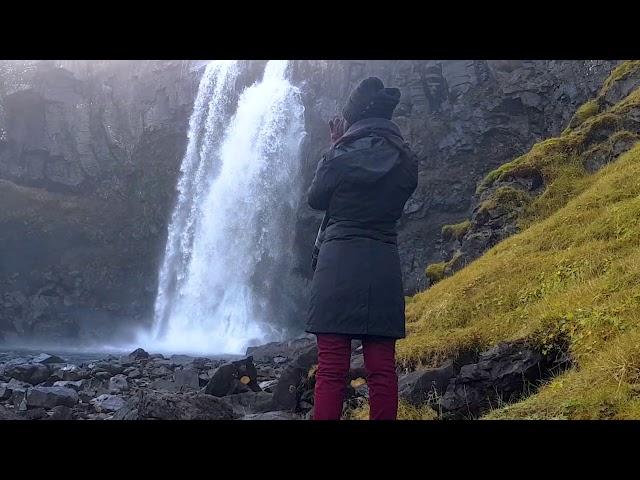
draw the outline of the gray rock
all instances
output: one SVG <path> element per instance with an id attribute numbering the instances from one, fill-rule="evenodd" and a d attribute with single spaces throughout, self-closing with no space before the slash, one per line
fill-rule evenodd
<path id="1" fill-rule="evenodd" d="M 49 378 L 52 372 L 49 366 L 38 363 L 29 363 L 27 364 L 20 364 L 11 366 L 5 369 L 5 375 L 12 378 L 35 385 L 36 385 L 45 381 Z"/>
<path id="2" fill-rule="evenodd" d="M 315 342 L 315 339 L 304 337 L 282 342 L 273 342 L 259 346 L 248 347 L 246 351 L 246 356 L 252 356 L 255 362 L 264 362 L 275 361 L 275 358 L 284 358 L 284 360 L 296 357 L 300 350 Z"/>
<path id="3" fill-rule="evenodd" d="M 37 386 L 28 390 L 26 396 L 26 402 L 28 407 L 35 407 L 52 408 L 59 405 L 63 405 L 71 407 L 77 403 L 79 399 L 78 393 L 73 389 L 62 387 L 45 387 Z"/>
<path id="4" fill-rule="evenodd" d="M 126 402 L 121 396 L 115 395 L 106 394 L 102 394 L 90 402 L 95 408 L 98 413 L 107 412 L 115 412 L 124 406 Z"/>
<path id="5" fill-rule="evenodd" d="M 72 420 L 73 416 L 73 410 L 67 406 L 64 405 L 60 405 L 53 408 L 51 414 L 48 418 L 48 420 Z"/>
<path id="6" fill-rule="evenodd" d="M 64 381 L 58 381 L 54 382 L 53 386 L 57 387 L 61 387 L 70 388 L 76 391 L 81 391 L 87 382 L 86 380 L 70 381 L 66 381 L 62 380 Z"/>
<path id="7" fill-rule="evenodd" d="M 2 405 L 0 405 L 0 421 L 5 420 L 23 420 L 23 417 L 22 417 L 18 415 L 12 410 Z"/>
<path id="8" fill-rule="evenodd" d="M 38 407 L 39 408 L 30 409 L 25 412 L 25 419 L 30 420 L 38 420 L 49 417 L 48 416 L 46 411 L 44 408 Z"/>
<path id="9" fill-rule="evenodd" d="M 174 382 L 178 388 L 189 388 L 194 390 L 198 390 L 200 388 L 199 375 L 197 370 L 190 368 L 186 368 L 179 370 L 174 371 Z"/>
<path id="10" fill-rule="evenodd" d="M 138 397 L 136 406 L 138 419 L 183 420 L 228 420 L 238 418 L 230 405 L 223 400 L 212 395 L 188 393 L 182 394 L 147 391 L 142 391 Z"/>
<path id="11" fill-rule="evenodd" d="M 36 363 L 47 364 L 54 364 L 65 363 L 65 360 L 57 356 L 44 353 L 42 353 L 32 359 L 32 362 Z"/>
<path id="12" fill-rule="evenodd" d="M 436 403 L 439 397 L 443 395 L 450 381 L 455 375 L 454 365 L 452 361 L 448 361 L 440 367 L 433 369 L 421 369 L 399 377 L 399 396 L 411 404 L 419 406 L 428 403 Z"/>
<path id="13" fill-rule="evenodd" d="M 141 372 L 138 368 L 134 368 L 127 373 L 127 377 L 131 379 L 141 378 Z"/>
<path id="14" fill-rule="evenodd" d="M 144 350 L 145 349 L 139 348 L 131 352 L 128 356 L 131 358 L 135 360 L 145 359 L 149 358 L 149 353 Z"/>
<path id="15" fill-rule="evenodd" d="M 260 392 L 247 392 L 223 397 L 224 401 L 228 403 L 238 415 L 242 416 L 243 415 L 255 413 L 263 413 L 272 410 L 272 394 L 262 391 Z"/>
<path id="16" fill-rule="evenodd" d="M 110 393 L 120 393 L 129 390 L 129 385 L 126 376 L 122 374 L 118 374 L 110 378 L 109 382 L 108 387 Z"/>
<path id="17" fill-rule="evenodd" d="M 278 410 L 288 410 L 292 411 L 297 408 L 299 393 L 299 388 L 307 377 L 310 369 L 317 363 L 317 345 L 312 344 L 301 350 L 295 360 L 285 368 L 280 377 L 277 384 L 273 389 L 274 394 L 273 401 L 274 408 Z"/>

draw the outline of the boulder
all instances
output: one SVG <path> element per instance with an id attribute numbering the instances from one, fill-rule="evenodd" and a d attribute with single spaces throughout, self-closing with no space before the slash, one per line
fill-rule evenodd
<path id="1" fill-rule="evenodd" d="M 86 380 L 70 381 L 66 381 L 62 380 L 64 381 L 57 381 L 53 383 L 53 386 L 60 387 L 70 388 L 76 391 L 81 391 L 84 386 L 87 382 Z"/>
<path id="2" fill-rule="evenodd" d="M 128 378 L 133 379 L 140 378 L 142 374 L 141 375 L 141 371 L 137 368 L 134 368 L 127 373 L 126 374 Z"/>
<path id="3" fill-rule="evenodd" d="M 5 420 L 22 420 L 23 418 L 16 414 L 13 410 L 9 409 L 2 405 L 0 405 L 0 421 Z"/>
<path id="4" fill-rule="evenodd" d="M 450 381 L 444 394 L 438 404 L 443 413 L 442 418 L 474 418 L 500 402 L 511 402 L 518 399 L 526 387 L 536 388 L 539 381 L 547 377 L 555 366 L 551 360 L 521 341 L 512 343 L 502 343 L 491 349 L 480 354 L 478 362 L 462 366 L 458 375 Z"/>
<path id="5" fill-rule="evenodd" d="M 59 405 L 63 405 L 71 407 L 77 403 L 79 399 L 78 393 L 74 390 L 69 388 L 53 386 L 54 387 L 47 387 L 37 386 L 28 390 L 26 394 L 26 402 L 28 407 L 35 407 L 52 408 Z"/>
<path id="6" fill-rule="evenodd" d="M 137 411 L 135 415 L 136 419 L 184 420 L 229 420 L 237 418 L 231 406 L 223 400 L 214 396 L 200 393 L 187 393 L 183 394 L 148 391 L 141 391 L 138 398 L 131 402 L 131 409 L 129 413 L 129 418 L 133 417 L 134 404 Z"/>
<path id="7" fill-rule="evenodd" d="M 257 371 L 253 362 L 253 358 L 250 356 L 247 358 L 221 365 L 215 372 L 205 387 L 204 393 L 218 397 L 239 393 L 246 391 L 261 391 L 257 381 Z"/>
<path id="8" fill-rule="evenodd" d="M 192 368 L 185 368 L 180 370 L 176 370 L 174 373 L 174 382 L 178 388 L 184 388 L 196 390 L 200 388 L 199 374 L 197 370 Z"/>
<path id="9" fill-rule="evenodd" d="M 262 391 L 258 392 L 248 392 L 226 396 L 222 399 L 229 404 L 238 415 L 243 415 L 257 413 L 263 413 L 272 409 L 272 394 Z"/>
<path id="10" fill-rule="evenodd" d="M 403 376 L 399 380 L 399 396 L 410 404 L 418 406 L 427 403 L 436 403 L 439 397 L 444 394 L 450 381 L 455 375 L 455 373 L 453 361 L 448 361 L 440 367 L 432 369 L 420 369 Z"/>
<path id="11" fill-rule="evenodd" d="M 255 361 L 261 363 L 274 361 L 275 358 L 280 357 L 285 359 L 283 361 L 294 358 L 299 354 L 300 350 L 310 345 L 315 343 L 315 339 L 308 337 L 302 337 L 282 342 L 273 342 L 258 346 L 248 347 L 246 351 L 246 356 L 252 356 Z"/>
<path id="12" fill-rule="evenodd" d="M 129 390 L 129 385 L 126 376 L 122 374 L 118 374 L 110 378 L 108 386 L 109 393 L 120 393 Z"/>
<path id="13" fill-rule="evenodd" d="M 115 412 L 124 407 L 126 402 L 121 396 L 115 395 L 106 394 L 102 394 L 90 402 L 94 407 L 98 413 L 109 412 Z"/>
<path id="14" fill-rule="evenodd" d="M 33 363 L 50 364 L 61 364 L 65 363 L 65 360 L 57 356 L 44 353 L 41 353 L 32 360 Z"/>
<path id="15" fill-rule="evenodd" d="M 5 369 L 5 375 L 12 378 L 35 385 L 36 385 L 45 381 L 49 378 L 52 372 L 49 366 L 38 363 L 23 363 L 25 364 L 12 365 Z"/>
<path id="16" fill-rule="evenodd" d="M 47 413 L 45 409 L 41 407 L 37 407 L 39 408 L 30 409 L 25 412 L 25 419 L 30 420 L 39 420 L 48 417 Z"/>
<path id="17" fill-rule="evenodd" d="M 51 414 L 47 420 L 72 420 L 73 416 L 72 415 L 72 409 L 64 405 L 60 405 L 53 408 Z"/>
<path id="18" fill-rule="evenodd" d="M 275 409 L 286 411 L 292 411 L 297 408 L 299 392 L 299 388 L 305 379 L 309 377 L 310 370 L 317 364 L 317 344 L 312 344 L 301 350 L 293 362 L 288 365 L 281 374 L 277 384 L 273 389 L 274 394 L 273 401 L 273 405 Z"/>
<path id="19" fill-rule="evenodd" d="M 134 360 L 148 359 L 150 354 L 140 347 L 129 354 L 128 356 Z M 160 357 L 162 357 L 161 354 Z"/>
<path id="20" fill-rule="evenodd" d="M 112 375 L 117 375 L 122 373 L 125 367 L 121 363 L 114 361 L 102 361 L 95 364 L 93 370 L 99 372 L 107 372 Z"/>

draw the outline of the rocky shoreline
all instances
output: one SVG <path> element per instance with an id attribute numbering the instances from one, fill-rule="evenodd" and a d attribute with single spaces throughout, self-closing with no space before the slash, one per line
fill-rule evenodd
<path id="1" fill-rule="evenodd" d="M 249 348 L 245 357 L 234 361 L 182 355 L 151 354 L 140 348 L 124 356 L 109 355 L 97 361 L 70 363 L 63 358 L 45 353 L 8 359 L 0 357 L 0 420 L 304 420 L 312 418 L 317 350 L 314 336 L 303 336 L 284 342 L 276 342 Z M 559 371 L 567 360 L 557 356 L 544 356 L 524 344 L 514 343 L 499 345 L 476 356 L 448 360 L 439 368 L 399 372 L 399 391 L 401 400 L 416 406 L 431 405 L 441 419 L 475 418 L 497 402 L 511 401 L 534 390 L 539 382 Z M 361 343 L 354 340 L 344 411 L 366 405 L 369 397 Z"/>

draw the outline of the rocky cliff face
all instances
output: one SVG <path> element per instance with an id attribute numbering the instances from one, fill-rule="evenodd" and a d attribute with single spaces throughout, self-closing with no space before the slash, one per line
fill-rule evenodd
<path id="1" fill-rule="evenodd" d="M 0 62 L 0 334 L 7 338 L 102 338 L 117 327 L 149 322 L 155 296 L 157 269 L 163 250 L 179 167 L 186 143 L 187 124 L 201 71 L 197 63 L 184 61 L 46 62 Z M 559 133 L 581 103 L 592 96 L 616 62 L 592 61 L 294 61 L 291 74 L 303 93 L 307 134 L 302 154 L 305 183 L 310 183 L 321 152 L 328 146 L 326 120 L 339 111 L 350 90 L 365 76 L 376 75 L 404 92 L 395 119 L 421 158 L 419 187 L 407 206 L 398 234 L 407 294 L 427 286 L 425 266 L 441 259 L 440 233 L 442 226 L 470 217 L 476 184 L 486 173 L 526 151 L 536 140 Z M 302 206 L 295 231 L 299 276 L 310 278 L 309 254 L 321 215 Z M 265 62 L 245 62 L 244 84 L 259 76 Z"/>
<path id="2" fill-rule="evenodd" d="M 413 293 L 429 285 L 424 267 L 442 259 L 441 230 L 443 225 L 454 224 L 470 217 L 477 184 L 488 172 L 528 150 L 536 141 L 559 133 L 564 128 L 578 106 L 594 94 L 617 61 L 451 61 L 380 61 L 296 62 L 296 75 L 303 81 L 309 136 L 304 159 L 310 180 L 321 150 L 327 146 L 328 129 L 326 119 L 339 112 L 351 89 L 365 76 L 377 75 L 387 84 L 400 87 L 403 97 L 393 117 L 420 157 L 420 175 L 418 188 L 407 204 L 399 229 L 399 242 L 406 294 Z M 317 215 L 312 222 L 307 212 L 301 212 L 302 239 L 312 237 L 319 221 Z"/>

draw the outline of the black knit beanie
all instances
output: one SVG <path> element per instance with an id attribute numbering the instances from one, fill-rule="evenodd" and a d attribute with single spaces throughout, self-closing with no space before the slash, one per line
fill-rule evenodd
<path id="1" fill-rule="evenodd" d="M 343 110 L 343 116 L 350 126 L 360 120 L 373 117 L 391 119 L 395 108 L 399 102 L 401 94 L 399 89 L 395 88 L 385 88 L 383 83 L 378 77 L 370 77 L 361 81 L 359 85 L 353 90 Z"/>

